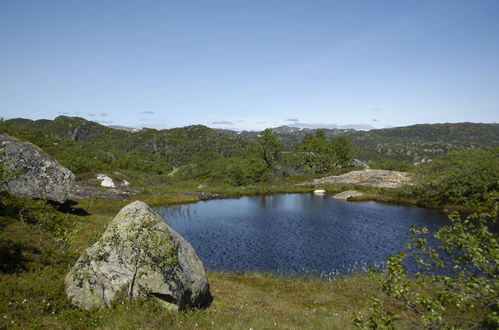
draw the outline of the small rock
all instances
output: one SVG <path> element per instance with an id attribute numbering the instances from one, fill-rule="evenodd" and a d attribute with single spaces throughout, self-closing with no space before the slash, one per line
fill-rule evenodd
<path id="1" fill-rule="evenodd" d="M 354 190 L 349 190 L 337 194 L 332 197 L 335 199 L 343 200 L 347 200 L 351 197 L 355 197 L 364 195 L 362 194 L 364 193 Z"/>
<path id="2" fill-rule="evenodd" d="M 317 195 L 325 195 L 326 193 L 326 191 L 321 189 L 317 190 L 314 190 L 314 194 Z"/>
<path id="3" fill-rule="evenodd" d="M 368 164 L 358 159 L 353 159 L 349 162 L 349 166 L 354 167 L 360 167 L 364 169 L 368 169 L 370 168 Z"/>
<path id="4" fill-rule="evenodd" d="M 100 180 L 101 180 L 101 186 L 105 187 L 109 187 L 114 188 L 115 186 L 115 184 L 112 179 L 108 176 L 104 174 L 99 174 L 95 177 Z"/>

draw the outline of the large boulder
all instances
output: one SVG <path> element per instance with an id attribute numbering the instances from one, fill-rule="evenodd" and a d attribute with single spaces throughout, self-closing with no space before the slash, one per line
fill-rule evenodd
<path id="1" fill-rule="evenodd" d="M 71 171 L 64 167 L 51 157 L 39 148 L 29 143 L 23 142 L 9 136 L 0 134 L 0 158 L 5 170 L 9 173 L 0 186 L 0 189 L 5 190 L 12 194 L 25 197 L 46 199 L 56 201 L 61 203 L 65 202 L 75 181 L 75 177 Z"/>
<path id="2" fill-rule="evenodd" d="M 67 275 L 65 281 L 67 294 L 75 305 L 86 309 L 109 306 L 111 302 L 121 295 L 133 299 L 139 296 L 155 297 L 167 306 L 175 308 L 202 307 L 210 303 L 212 299 L 209 287 L 209 282 L 201 262 L 190 244 L 164 222 L 162 218 L 143 202 L 135 201 L 122 209 L 111 222 L 101 238 L 83 253 Z"/>

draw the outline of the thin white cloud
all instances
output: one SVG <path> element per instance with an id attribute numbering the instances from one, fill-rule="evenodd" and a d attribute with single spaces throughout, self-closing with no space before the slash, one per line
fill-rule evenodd
<path id="1" fill-rule="evenodd" d="M 223 120 L 219 120 L 221 121 L 214 121 L 210 123 L 213 125 L 234 125 L 234 123 L 229 121 Z"/>
<path id="2" fill-rule="evenodd" d="M 369 130 L 374 128 L 372 125 L 368 124 L 348 124 L 346 125 L 340 125 L 339 128 L 348 129 L 366 130 Z"/>
<path id="3" fill-rule="evenodd" d="M 300 122 L 294 122 L 293 126 L 301 128 L 306 128 L 317 129 L 321 128 L 330 129 L 350 129 L 367 130 L 375 128 L 372 125 L 368 124 L 364 124 L 360 123 L 356 124 L 350 124 L 340 125 L 333 123 L 316 122 L 308 123 Z"/>
<path id="4" fill-rule="evenodd" d="M 319 122 L 313 122 L 309 123 L 299 122 L 295 122 L 293 125 L 293 126 L 301 128 L 310 128 L 314 129 L 321 128 L 327 128 L 329 129 L 338 128 L 340 127 L 336 124 L 334 124 Z"/>

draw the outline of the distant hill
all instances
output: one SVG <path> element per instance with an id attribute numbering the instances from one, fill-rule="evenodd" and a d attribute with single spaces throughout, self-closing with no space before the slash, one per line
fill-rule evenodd
<path id="1" fill-rule="evenodd" d="M 499 145 L 499 124 L 465 123 L 446 123 L 444 124 L 423 124 L 385 129 L 379 129 L 367 131 L 358 131 L 348 134 L 354 144 L 359 146 L 359 156 L 364 159 L 371 160 L 381 157 L 410 161 L 414 163 L 418 163 L 427 161 L 449 151 L 463 149 L 479 148 L 489 146 Z"/>
<path id="2" fill-rule="evenodd" d="M 117 125 L 108 125 L 108 127 L 119 130 L 121 130 L 129 132 L 137 132 L 141 130 L 138 128 L 125 126 Z"/>
<path id="3" fill-rule="evenodd" d="M 205 126 L 196 125 L 179 128 L 160 130 L 145 128 L 137 132 L 133 132 L 109 127 L 77 117 L 60 116 L 52 120 L 32 120 L 17 118 L 4 121 L 0 123 L 0 131 L 18 137 L 36 144 L 45 143 L 39 138 L 42 134 L 45 139 L 64 140 L 80 142 L 79 147 L 86 149 L 92 149 L 106 152 L 112 160 L 120 154 L 134 152 L 141 154 L 160 155 L 176 166 L 181 165 L 196 157 L 210 157 L 214 155 L 225 157 L 241 154 L 249 145 L 248 140 L 240 137 L 223 134 Z M 59 151 L 52 145 L 58 142 L 39 147 L 49 148 L 49 153 L 53 148 L 55 153 Z"/>
<path id="4" fill-rule="evenodd" d="M 2 123 L 2 127 L 25 131 L 30 130 L 38 130 L 43 132 L 52 134 L 59 139 L 68 139 L 74 141 L 83 141 L 94 135 L 99 135 L 114 134 L 116 130 L 79 117 L 58 116 L 53 120 L 47 120 L 45 119 L 33 121 L 28 119 L 18 118 L 7 120 Z"/>
<path id="5" fill-rule="evenodd" d="M 344 135 L 349 137 L 358 150 L 358 157 L 363 160 L 374 160 L 380 157 L 409 161 L 415 163 L 424 162 L 449 151 L 463 149 L 477 148 L 499 145 L 499 124 L 467 123 L 445 123 L 443 124 L 421 124 L 402 127 L 361 131 L 350 129 L 324 129 L 327 137 L 333 139 L 338 136 Z M 308 133 L 313 133 L 315 129 L 281 126 L 272 129 L 290 149 L 296 144 Z M 236 134 L 254 141 L 260 133 L 256 131 L 245 131 L 239 132 L 227 130 L 218 130 L 222 133 L 232 135 Z"/>
<path id="6" fill-rule="evenodd" d="M 161 130 L 145 128 L 136 132 L 124 127 L 109 127 L 78 117 L 59 116 L 53 120 L 31 120 L 19 118 L 7 120 L 0 122 L 0 131 L 29 141 L 36 144 L 43 144 L 41 136 L 48 139 L 74 141 L 81 148 L 98 158 L 104 158 L 103 154 L 112 159 L 131 152 L 162 157 L 174 166 L 179 166 L 190 162 L 194 159 L 208 159 L 214 156 L 229 157 L 241 155 L 255 142 L 260 132 L 252 131 L 238 131 L 215 129 L 200 125 L 195 125 L 178 128 Z M 357 157 L 365 161 L 374 160 L 380 157 L 415 163 L 425 162 L 452 150 L 487 147 L 499 144 L 499 124 L 460 123 L 426 124 L 384 129 L 376 129 L 368 131 L 359 131 L 352 129 L 325 129 L 326 136 L 330 139 L 343 135 L 349 137 L 358 150 Z M 308 133 L 313 133 L 315 129 L 281 126 L 272 129 L 290 150 Z M 48 148 L 54 154 L 62 152 L 55 141 L 50 143 L 46 141 L 46 145 L 40 147 Z M 102 162 L 110 161 L 102 159 Z"/>
<path id="7" fill-rule="evenodd" d="M 316 129 L 304 128 L 299 128 L 285 125 L 273 128 L 272 127 L 272 131 L 277 134 L 287 147 L 291 148 L 295 145 L 308 133 L 313 133 Z M 261 132 L 259 131 L 234 131 L 226 129 L 215 129 L 219 132 L 230 135 L 237 135 L 253 141 L 255 140 Z M 331 139 L 341 135 L 347 135 L 352 132 L 357 132 L 352 129 L 324 129 L 326 132 L 326 136 Z"/>

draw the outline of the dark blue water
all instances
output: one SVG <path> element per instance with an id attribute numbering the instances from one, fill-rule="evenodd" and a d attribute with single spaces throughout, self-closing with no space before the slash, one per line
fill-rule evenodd
<path id="1" fill-rule="evenodd" d="M 184 205 L 156 208 L 170 226 L 191 243 L 206 268 L 217 271 L 246 271 L 253 270 L 278 273 L 302 273 L 333 274 L 359 270 L 366 266 L 380 266 L 388 255 L 392 255 L 402 250 L 407 239 L 410 226 L 425 226 L 434 231 L 448 222 L 446 215 L 435 210 L 383 204 L 372 202 L 347 202 L 335 200 L 328 196 L 316 196 L 312 194 L 281 194 L 273 195 L 244 197 L 237 199 L 214 200 Z"/>

